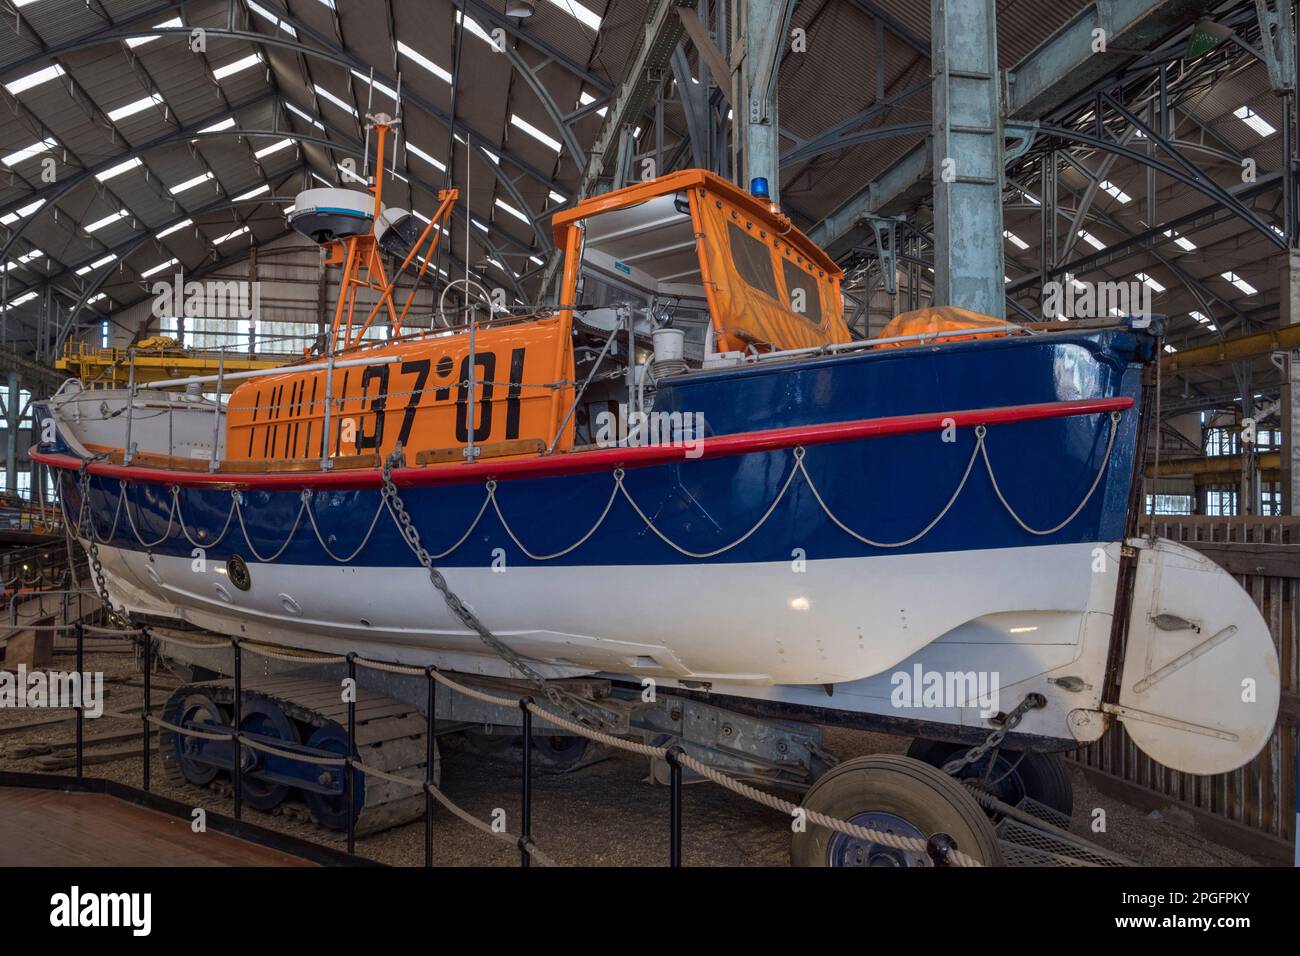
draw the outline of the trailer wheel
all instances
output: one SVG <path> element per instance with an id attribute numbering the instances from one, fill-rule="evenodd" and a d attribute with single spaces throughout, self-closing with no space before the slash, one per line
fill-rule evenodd
<path id="1" fill-rule="evenodd" d="M 1072 816 L 1073 802 L 1072 782 L 1064 762 L 1058 754 L 1004 750 L 998 751 L 990 778 L 997 782 L 993 789 L 993 796 L 1015 807 L 1026 796 L 1057 811 L 1067 817 Z M 916 738 L 907 751 L 908 756 L 940 768 L 948 761 L 970 749 L 966 745 Z M 984 758 L 963 769 L 959 778 L 983 778 L 988 771 L 988 759 Z"/>
<path id="2" fill-rule="evenodd" d="M 300 735 L 297 726 L 273 700 L 257 697 L 247 697 L 242 707 L 240 730 L 246 734 L 256 734 L 279 739 L 291 744 L 300 743 Z M 243 800 L 254 809 L 265 811 L 272 809 L 284 801 L 290 791 L 288 786 L 259 778 L 257 767 L 266 758 L 263 753 L 246 746 L 240 749 L 244 765 L 241 777 Z"/>
<path id="3" fill-rule="evenodd" d="M 563 772 L 573 768 L 583 760 L 587 753 L 590 742 L 588 738 L 572 735 L 543 735 L 532 736 L 532 744 L 543 768 L 555 772 Z"/>
<path id="4" fill-rule="evenodd" d="M 802 806 L 856 824 L 903 836 L 926 840 L 936 833 L 946 833 L 961 851 L 988 866 L 1002 865 L 1001 851 L 992 825 L 980 807 L 960 783 L 921 761 L 895 755 L 871 755 L 843 762 L 821 777 L 805 796 Z M 925 851 L 904 851 L 861 840 L 809 823 L 805 832 L 793 836 L 791 858 L 795 866 L 837 866 L 924 867 L 934 865 Z"/>

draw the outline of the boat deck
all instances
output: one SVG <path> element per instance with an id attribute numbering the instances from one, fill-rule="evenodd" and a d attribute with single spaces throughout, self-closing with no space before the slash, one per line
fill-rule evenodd
<path id="1" fill-rule="evenodd" d="M 119 867 L 150 866 L 312 866 L 301 858 L 211 830 L 195 834 L 187 822 L 102 793 L 83 793 L 44 789 L 0 787 L 0 867 L 19 866 Z"/>

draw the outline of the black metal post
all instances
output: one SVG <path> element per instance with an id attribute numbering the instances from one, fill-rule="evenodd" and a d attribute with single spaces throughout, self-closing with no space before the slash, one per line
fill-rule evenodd
<path id="1" fill-rule="evenodd" d="M 242 818 L 242 750 L 239 738 L 241 733 L 242 721 L 242 649 L 238 639 L 231 638 L 234 658 L 234 694 L 233 717 L 234 722 L 233 761 L 234 816 L 237 821 Z"/>
<path id="2" fill-rule="evenodd" d="M 529 867 L 532 859 L 526 845 L 531 841 L 531 785 L 532 763 L 531 755 L 532 715 L 529 707 L 533 702 L 533 698 L 527 696 L 519 701 L 522 714 L 522 748 L 521 821 L 520 847 L 521 855 L 521 867 Z"/>
<path id="3" fill-rule="evenodd" d="M 670 769 L 670 868 L 681 868 L 681 826 L 682 804 L 682 770 L 678 757 L 683 751 L 678 745 L 668 748 L 666 756 Z"/>
<path id="4" fill-rule="evenodd" d="M 84 702 L 85 688 L 83 683 L 81 696 L 76 706 L 75 743 L 76 748 L 75 771 L 78 778 L 83 777 L 84 741 Z M 75 626 L 76 656 L 76 670 L 80 680 L 84 681 L 84 634 L 84 627 L 79 620 Z"/>
<path id="5" fill-rule="evenodd" d="M 357 694 L 355 653 L 351 652 L 347 655 L 348 674 L 351 692 L 347 704 L 347 751 L 345 767 L 346 779 L 347 851 L 350 855 L 355 853 L 355 771 L 353 761 L 353 754 L 355 743 L 356 698 Z"/>
<path id="6" fill-rule="evenodd" d="M 434 670 L 432 666 L 426 667 L 427 701 L 425 797 L 425 867 L 433 867 L 433 797 L 429 788 L 434 785 L 435 719 L 436 699 L 436 682 L 433 676 Z"/>
<path id="7" fill-rule="evenodd" d="M 151 765 L 150 760 L 151 726 L 150 722 L 151 710 L 152 639 L 147 630 L 141 628 L 143 643 L 143 675 L 142 742 L 142 786 L 147 793 L 150 789 L 150 777 Z"/>

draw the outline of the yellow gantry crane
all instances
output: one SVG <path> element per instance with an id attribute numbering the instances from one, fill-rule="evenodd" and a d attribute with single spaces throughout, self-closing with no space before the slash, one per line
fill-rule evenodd
<path id="1" fill-rule="evenodd" d="M 88 387 L 126 387 L 131 373 L 130 352 L 134 352 L 134 372 L 137 385 L 145 383 L 195 375 L 216 374 L 220 363 L 220 353 L 183 348 L 176 339 L 165 337 L 155 337 L 143 341 L 130 349 L 94 347 L 84 342 L 69 343 L 63 355 L 55 361 L 56 368 L 78 378 Z M 274 368 L 294 360 L 297 356 L 258 357 L 227 352 L 224 361 L 224 372 L 229 373 Z M 239 384 L 239 379 L 226 384 L 222 391 L 229 391 Z"/>

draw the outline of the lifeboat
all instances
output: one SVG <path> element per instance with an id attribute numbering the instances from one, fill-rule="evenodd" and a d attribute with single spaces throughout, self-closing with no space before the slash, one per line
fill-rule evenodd
<path id="1" fill-rule="evenodd" d="M 382 206 L 379 181 L 370 191 L 312 190 L 300 197 L 292 225 L 322 244 L 342 280 L 325 351 L 273 370 L 241 372 L 225 403 L 166 398 L 166 382 L 113 393 L 67 390 L 39 412 L 52 422 L 32 457 L 57 471 L 69 524 L 102 561 L 110 601 L 132 614 L 329 653 L 350 653 L 495 677 L 601 675 L 699 689 L 885 726 L 898 719 L 890 679 L 915 667 L 996 671 L 1005 695 L 1042 695 L 1016 733 L 1040 749 L 1077 749 L 1119 719 L 1155 759 L 1203 774 L 1250 760 L 1270 734 L 1278 705 L 1277 661 L 1263 620 L 1230 575 L 1180 546 L 1133 536 L 1140 439 L 1160 337 L 1159 319 L 1021 327 L 990 317 L 939 312 L 900 317 L 885 337 L 854 341 L 844 320 L 841 268 L 769 203 L 704 170 L 685 170 L 587 199 L 553 216 L 554 245 L 564 259 L 557 302 L 537 308 L 512 306 L 468 276 L 444 285 L 434 317 L 418 328 L 396 278 L 427 284 L 457 192 L 445 189 L 428 219 Z M 984 738 L 991 716 L 961 705 L 935 713 L 949 736 Z M 1249 707 L 1238 699 L 1245 678 L 1258 685 Z"/>

